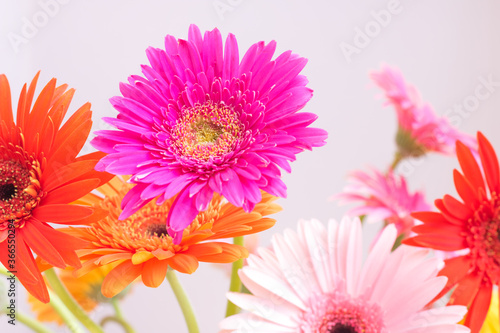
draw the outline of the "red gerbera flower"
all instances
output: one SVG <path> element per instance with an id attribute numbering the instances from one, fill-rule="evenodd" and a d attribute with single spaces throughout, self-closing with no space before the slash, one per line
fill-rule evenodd
<path id="1" fill-rule="evenodd" d="M 25 84 L 19 99 L 16 122 L 13 116 L 9 83 L 5 75 L 0 75 L 0 262 L 17 276 L 20 281 L 31 294 L 43 302 L 49 302 L 49 296 L 43 279 L 35 261 L 32 251 L 52 266 L 63 268 L 68 266 L 81 267 L 80 261 L 74 251 L 84 246 L 85 242 L 54 229 L 47 223 L 68 224 L 87 224 L 103 217 L 104 211 L 85 206 L 68 205 L 109 180 L 109 174 L 94 171 L 94 165 L 105 155 L 99 152 L 77 157 L 87 138 L 92 126 L 90 104 L 86 104 L 79 108 L 63 125 L 63 121 L 74 93 L 73 89 L 67 90 L 67 85 L 56 86 L 56 80 L 52 79 L 43 89 L 31 108 L 38 77 L 37 73 L 28 89 Z"/>
<path id="2" fill-rule="evenodd" d="M 493 148 L 487 139 L 479 131 L 478 135 L 479 152 L 484 178 L 479 165 L 469 149 L 461 142 L 457 140 L 456 149 L 458 158 L 463 174 L 454 169 L 454 180 L 457 191 L 463 202 L 447 195 L 435 201 L 436 206 L 441 212 L 424 212 L 412 214 L 425 224 L 414 227 L 413 231 L 419 235 L 402 242 L 411 245 L 425 247 L 446 251 L 453 251 L 470 248 L 470 252 L 465 255 L 446 260 L 445 265 L 440 274 L 449 278 L 446 288 L 439 297 L 455 287 L 449 303 L 470 306 L 465 323 L 473 332 L 479 332 L 486 316 L 490 303 L 493 286 L 500 284 L 500 175 L 498 159 Z"/>

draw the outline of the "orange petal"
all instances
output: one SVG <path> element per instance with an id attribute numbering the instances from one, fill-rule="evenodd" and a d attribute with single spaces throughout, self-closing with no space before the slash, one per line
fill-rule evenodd
<path id="1" fill-rule="evenodd" d="M 4 74 L 0 74 L 0 119 L 5 121 L 6 125 L 10 127 L 13 123 L 13 119 L 10 88 L 7 78 Z"/>
<path id="2" fill-rule="evenodd" d="M 154 258 L 154 256 L 151 252 L 147 251 L 139 251 L 134 254 L 133 255 L 131 260 L 134 265 L 137 265 L 145 262 L 153 258 Z"/>
<path id="3" fill-rule="evenodd" d="M 159 248 L 153 251 L 152 252 L 152 253 L 157 259 L 162 260 L 167 259 L 175 255 L 175 254 L 170 251 L 167 251 Z"/>
<path id="4" fill-rule="evenodd" d="M 232 244 L 225 243 L 221 245 L 223 249 L 221 253 L 217 254 L 198 256 L 198 260 L 202 262 L 223 263 L 231 263 L 236 261 L 240 259 L 247 258 L 249 253 L 247 249 L 241 246 L 236 245 Z"/>
<path id="5" fill-rule="evenodd" d="M 56 129 L 59 129 L 69 107 L 75 91 L 75 89 L 69 89 L 59 98 L 57 100 L 52 107 L 49 115 L 53 121 Z"/>
<path id="6" fill-rule="evenodd" d="M 199 265 L 199 263 L 197 259 L 192 255 L 180 253 L 177 253 L 176 255 L 168 259 L 167 260 L 169 265 L 174 269 L 182 273 L 191 274 L 196 271 Z"/>
<path id="7" fill-rule="evenodd" d="M 41 182 L 44 191 L 50 191 L 89 172 L 93 170 L 98 160 L 88 160 L 86 161 L 79 161 L 64 165 L 50 173 L 44 171 L 44 177 Z"/>
<path id="8" fill-rule="evenodd" d="M 189 247 L 188 252 L 190 254 L 196 257 L 202 256 L 205 255 L 211 255 L 218 254 L 222 253 L 223 250 L 222 243 L 212 242 L 208 242 L 210 243 L 204 243 L 194 244 Z"/>
<path id="9" fill-rule="evenodd" d="M 28 89 L 24 103 L 22 103 L 24 105 L 24 109 L 20 109 L 18 106 L 18 120 L 20 116 L 20 114 L 22 119 L 22 122 L 18 122 L 18 124 L 22 130 L 24 132 L 28 131 L 26 125 L 28 124 L 29 114 L 35 91 L 38 79 L 40 72 L 37 72 L 37 73 L 31 82 Z M 21 106 L 20 102 L 19 106 Z M 23 125 L 20 124 L 22 123 Z"/>
<path id="10" fill-rule="evenodd" d="M 142 280 L 145 285 L 149 287 L 156 288 L 161 285 L 161 284 L 165 279 L 168 267 L 168 260 L 163 260 L 153 259 L 155 260 L 150 260 L 145 263 L 143 268 L 142 275 Z"/>
<path id="11" fill-rule="evenodd" d="M 29 120 L 26 124 L 26 131 L 24 131 L 26 138 L 26 148 L 29 152 L 35 149 L 37 144 L 36 135 L 43 132 L 41 130 L 44 123 L 44 120 L 47 114 L 51 104 L 54 91 L 56 83 L 56 79 L 52 78 L 46 85 L 39 94 L 37 99 L 29 116 Z"/>
<path id="12" fill-rule="evenodd" d="M 141 274 L 143 268 L 143 264 L 139 265 L 134 265 L 129 261 L 127 260 L 116 267 L 108 273 L 103 282 L 101 290 L 104 296 L 110 298 L 115 296 L 128 286 L 131 283 Z"/>
<path id="13" fill-rule="evenodd" d="M 58 143 L 57 140 L 54 144 L 55 149 L 51 152 L 47 164 L 47 172 L 52 172 L 74 160 L 82 148 L 90 132 L 92 124 L 92 120 L 87 119 L 74 128 L 72 132 L 65 139 Z"/>
<path id="14" fill-rule="evenodd" d="M 86 241 L 81 239 L 60 231 L 49 226 L 39 221 L 32 219 L 30 223 L 32 223 L 57 250 L 63 259 L 66 264 L 75 267 L 80 267 L 81 265 L 80 261 L 75 251 L 78 249 L 86 247 L 89 243 Z"/>

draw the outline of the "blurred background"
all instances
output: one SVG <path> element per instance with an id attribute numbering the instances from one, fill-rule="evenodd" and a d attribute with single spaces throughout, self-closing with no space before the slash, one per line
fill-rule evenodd
<path id="1" fill-rule="evenodd" d="M 395 151 L 394 138 L 397 126 L 394 109 L 383 106 L 379 91 L 369 80 L 368 73 L 386 64 L 399 68 L 407 80 L 419 89 L 424 100 L 430 103 L 438 115 L 447 115 L 461 131 L 472 134 L 480 129 L 500 150 L 500 77 L 499 2 L 494 0 L 458 2 L 452 0 L 411 2 L 404 0 L 345 1 L 251 0 L 144 1 L 51 0 L 22 1 L 0 0 L 0 72 L 8 75 L 15 105 L 23 83 L 29 81 L 41 69 L 40 87 L 53 77 L 77 90 L 70 111 L 89 101 L 93 104 L 94 130 L 108 128 L 100 117 L 117 115 L 107 99 L 120 93 L 117 84 L 132 74 L 140 74 L 140 64 L 148 63 L 144 50 L 149 46 L 163 48 L 165 34 L 186 39 L 189 25 L 195 22 L 203 32 L 217 27 L 224 37 L 230 32 L 236 35 L 241 55 L 256 41 L 278 41 L 277 55 L 289 49 L 310 60 L 304 72 L 315 95 L 304 109 L 320 116 L 314 125 L 329 131 L 328 145 L 310 152 L 301 153 L 292 165 L 293 173 L 284 175 L 289 197 L 278 201 L 284 209 L 274 217 L 278 220 L 275 227 L 259 235 L 260 245 L 267 246 L 273 233 L 296 227 L 297 220 L 316 218 L 324 222 L 331 218 L 340 219 L 347 208 L 328 201 L 328 197 L 343 190 L 348 172 L 370 166 L 385 170 L 391 162 Z M 125 316 L 138 332 L 187 332 L 182 315 L 168 284 L 164 283 L 156 290 L 136 284 L 122 304 Z M 209 264 L 201 264 L 199 270 L 191 276 L 179 276 L 196 308 L 201 332 L 216 332 L 219 320 L 224 316 L 226 302 L 224 295 L 230 282 L 224 270 Z M 452 171 L 458 164 L 453 157 L 431 154 L 422 159 L 401 165 L 398 171 L 406 176 L 412 189 L 424 189 L 429 202 L 447 193 L 454 194 Z M 0 332 L 29 332 L 25 327 L 8 325 L 6 316 L 0 316 Z M 24 291 L 16 298 L 20 311 L 33 316 Z M 112 307 L 101 305 L 91 316 L 97 320 L 111 313 Z M 367 227 L 365 244 L 381 225 Z M 477 98 L 478 85 L 490 92 L 487 98 Z M 105 332 L 122 332 L 120 327 L 109 324 Z M 50 325 L 56 333 L 70 331 Z M 88 145 L 84 152 L 93 151 Z"/>

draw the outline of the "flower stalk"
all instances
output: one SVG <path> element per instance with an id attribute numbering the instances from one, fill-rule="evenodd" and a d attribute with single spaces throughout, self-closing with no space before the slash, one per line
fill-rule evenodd
<path id="1" fill-rule="evenodd" d="M 229 291 L 234 292 L 240 292 L 242 284 L 237 271 L 243 267 L 243 259 L 239 259 L 232 264 L 231 278 Z M 226 310 L 226 317 L 239 313 L 239 307 L 235 305 L 235 304 L 228 300 Z M 233 242 L 236 245 L 244 246 L 244 239 L 242 235 L 238 237 L 234 237 Z"/>
<path id="2" fill-rule="evenodd" d="M 62 302 L 81 323 L 88 329 L 90 333 L 104 333 L 103 329 L 89 318 L 87 314 L 78 304 L 69 293 L 66 288 L 61 282 L 54 269 L 52 268 L 45 272 L 45 276 L 47 280 L 52 288 L 55 294 L 60 298 Z"/>
<path id="3" fill-rule="evenodd" d="M 186 323 L 188 327 L 188 333 L 199 333 L 199 329 L 193 309 L 191 305 L 188 297 L 178 279 L 176 275 L 174 270 L 169 267 L 167 271 L 166 277 L 174 293 L 185 318 Z"/>

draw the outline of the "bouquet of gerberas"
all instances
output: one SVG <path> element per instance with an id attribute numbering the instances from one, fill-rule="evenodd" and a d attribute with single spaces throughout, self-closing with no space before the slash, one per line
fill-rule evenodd
<path id="1" fill-rule="evenodd" d="M 133 75 L 120 86 L 121 96 L 110 99 L 119 115 L 103 119 L 117 129 L 98 131 L 91 143 L 99 152 L 78 156 L 92 128 L 90 104 L 84 105 L 64 121 L 74 91 L 51 80 L 34 99 L 38 75 L 21 91 L 15 120 L 7 78 L 0 74 L 0 261 L 5 267 L 1 272 L 25 287 L 40 321 L 55 321 L 65 325 L 73 332 L 103 332 L 107 322 L 115 321 L 127 332 L 135 332 L 118 306 L 131 284 L 138 279 L 146 286 L 156 288 L 166 279 L 170 284 L 184 314 L 189 333 L 199 332 L 194 312 L 174 272 L 194 274 L 200 262 L 233 263 L 226 318 L 220 322 L 220 332 L 475 332 L 498 329 L 498 296 L 491 297 L 500 281 L 500 221 L 497 196 L 500 179 L 498 161 L 491 144 L 479 132 L 477 141 L 458 132 L 420 101 L 414 88 L 406 85 L 399 73 L 388 68 L 372 76 L 397 110 L 399 122 L 396 159 L 386 172 L 353 173 L 353 185 L 335 197 L 363 204 L 351 212 L 357 216 L 323 224 L 317 221 L 300 221 L 298 228 L 273 237 L 271 247 L 257 249 L 250 257 L 242 237 L 271 228 L 276 221 L 268 216 L 282 209 L 274 202 L 277 197 L 287 197 L 280 170 L 291 171 L 290 164 L 298 153 L 325 145 L 326 131 L 309 126 L 318 118 L 313 113 L 299 112 L 313 95 L 305 76 L 300 74 L 307 60 L 288 51 L 274 58 L 276 42 L 253 44 L 241 59 L 235 37 L 230 34 L 224 43 L 218 29 L 202 33 L 193 24 L 186 40 L 166 36 L 164 49 L 149 48 L 146 53 L 151 64 L 142 66 L 143 76 Z M 453 172 L 461 201 L 449 196 L 435 202 L 439 212 L 431 212 L 421 193 L 409 193 L 405 179 L 396 174 L 397 164 L 406 158 L 420 156 L 431 151 L 457 155 L 463 172 Z M 362 255 L 362 225 L 362 221 L 386 221 L 365 261 Z M 9 309 L 9 303 L 1 305 L 12 321 L 18 320 L 37 332 L 52 332 L 43 323 Z M 99 303 L 111 303 L 116 313 L 96 323 L 88 315 Z M 444 261 L 430 256 L 427 248 L 437 250 Z M 491 302 L 491 318 L 483 325 Z"/>

